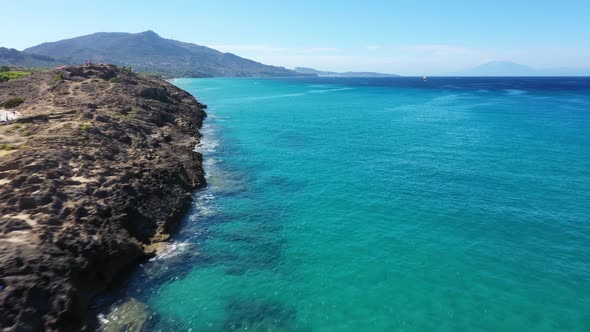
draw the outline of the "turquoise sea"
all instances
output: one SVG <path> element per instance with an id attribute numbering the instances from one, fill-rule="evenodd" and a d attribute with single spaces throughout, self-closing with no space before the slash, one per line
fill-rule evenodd
<path id="1" fill-rule="evenodd" d="M 194 202 L 168 251 L 143 264 L 120 289 L 99 300 L 95 305 L 102 330 L 139 327 L 144 331 L 590 331 L 590 78 L 429 78 L 348 79 L 342 78 L 278 79 L 181 79 L 174 82 L 209 106 L 202 145 L 209 187 L 194 194 Z"/>

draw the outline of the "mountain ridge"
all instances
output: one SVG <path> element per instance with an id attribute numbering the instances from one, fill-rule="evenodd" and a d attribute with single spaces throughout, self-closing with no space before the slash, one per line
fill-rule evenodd
<path id="1" fill-rule="evenodd" d="M 340 77 L 400 77 L 400 75 L 395 74 L 391 74 L 372 72 L 351 72 L 353 71 L 345 72 L 340 72 L 322 71 L 311 68 L 303 67 L 296 67 L 293 71 L 304 74 L 311 74 L 319 76 Z"/>
<path id="2" fill-rule="evenodd" d="M 510 61 L 490 61 L 471 68 L 464 69 L 454 74 L 462 76 L 535 76 L 539 75 L 536 70 L 528 66 Z"/>
<path id="3" fill-rule="evenodd" d="M 67 62 L 60 60 L 50 57 L 36 54 L 32 54 L 4 47 L 0 47 L 0 65 L 24 67 L 53 67 L 61 65 Z"/>
<path id="4" fill-rule="evenodd" d="M 87 61 L 110 63 L 121 66 L 130 66 L 139 71 L 156 73 L 166 77 L 245 77 L 249 76 L 260 77 L 280 77 L 305 76 L 303 74 L 281 67 L 267 65 L 229 53 L 224 53 L 205 46 L 164 38 L 151 30 L 139 33 L 113 32 L 100 32 L 57 41 L 44 43 L 25 49 L 26 53 L 63 59 L 71 63 L 83 63 Z"/>

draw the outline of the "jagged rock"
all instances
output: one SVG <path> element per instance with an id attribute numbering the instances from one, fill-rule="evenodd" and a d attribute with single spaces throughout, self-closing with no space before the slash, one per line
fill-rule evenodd
<path id="1" fill-rule="evenodd" d="M 205 185 L 201 155 L 193 150 L 200 137 L 199 129 L 205 116 L 204 107 L 187 93 L 162 80 L 137 75 L 110 65 L 91 65 L 35 73 L 22 79 L 0 83 L 0 101 L 18 96 L 25 101 L 14 108 L 23 116 L 10 123 L 0 125 L 0 143 L 15 145 L 15 149 L 0 155 L 0 331 L 77 331 L 84 328 L 88 303 L 95 294 L 106 287 L 125 268 L 150 255 L 155 242 L 167 239 L 189 204 L 192 190 Z"/>
<path id="2" fill-rule="evenodd" d="M 141 97 L 151 99 L 167 102 L 167 97 L 166 90 L 162 88 L 152 87 L 148 87 L 150 88 L 145 88 L 141 90 L 140 95 Z"/>

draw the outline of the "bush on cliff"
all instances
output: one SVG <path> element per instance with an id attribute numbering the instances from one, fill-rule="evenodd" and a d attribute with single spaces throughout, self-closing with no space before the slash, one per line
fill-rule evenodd
<path id="1" fill-rule="evenodd" d="M 0 102 L 0 107 L 8 108 L 9 109 L 14 108 L 18 106 L 24 102 L 25 101 L 21 98 L 15 97 L 16 98 L 11 98 L 1 103 Z"/>
<path id="2" fill-rule="evenodd" d="M 4 71 L 0 70 L 0 82 L 5 82 L 11 80 L 20 78 L 28 75 L 32 73 L 28 72 L 22 71 Z"/>
<path id="3" fill-rule="evenodd" d="M 59 73 L 55 75 L 52 80 L 55 82 L 60 81 L 64 79 L 63 77 L 63 73 Z"/>
<path id="4" fill-rule="evenodd" d="M 4 143 L 0 143 L 0 150 L 8 150 L 8 151 L 16 149 L 15 145 L 14 144 Z"/>

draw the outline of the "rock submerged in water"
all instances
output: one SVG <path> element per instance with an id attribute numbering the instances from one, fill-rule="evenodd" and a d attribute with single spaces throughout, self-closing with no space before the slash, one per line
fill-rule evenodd
<path id="1" fill-rule="evenodd" d="M 205 116 L 204 107 L 186 92 L 162 80 L 138 75 L 111 65 L 65 67 L 55 71 L 39 72 L 18 80 L 0 83 L 0 102 L 15 98 L 24 100 L 15 109 L 21 116 L 17 119 L 0 125 L 0 143 L 12 149 L 0 152 L 0 313 L 0 330 L 31 331 L 53 330 L 70 331 L 84 329 L 88 303 L 95 294 L 106 287 L 123 269 L 150 255 L 159 242 L 165 241 L 190 203 L 192 190 L 205 185 L 201 154 L 193 151 L 200 138 L 199 129 Z"/>
<path id="2" fill-rule="evenodd" d="M 115 306 L 105 315 L 100 317 L 101 325 L 100 330 L 104 332 L 118 332 L 122 331 L 133 332 L 138 332 L 142 331 L 146 322 L 150 318 L 151 313 L 147 305 L 134 298 L 131 298 L 126 301 Z"/>

